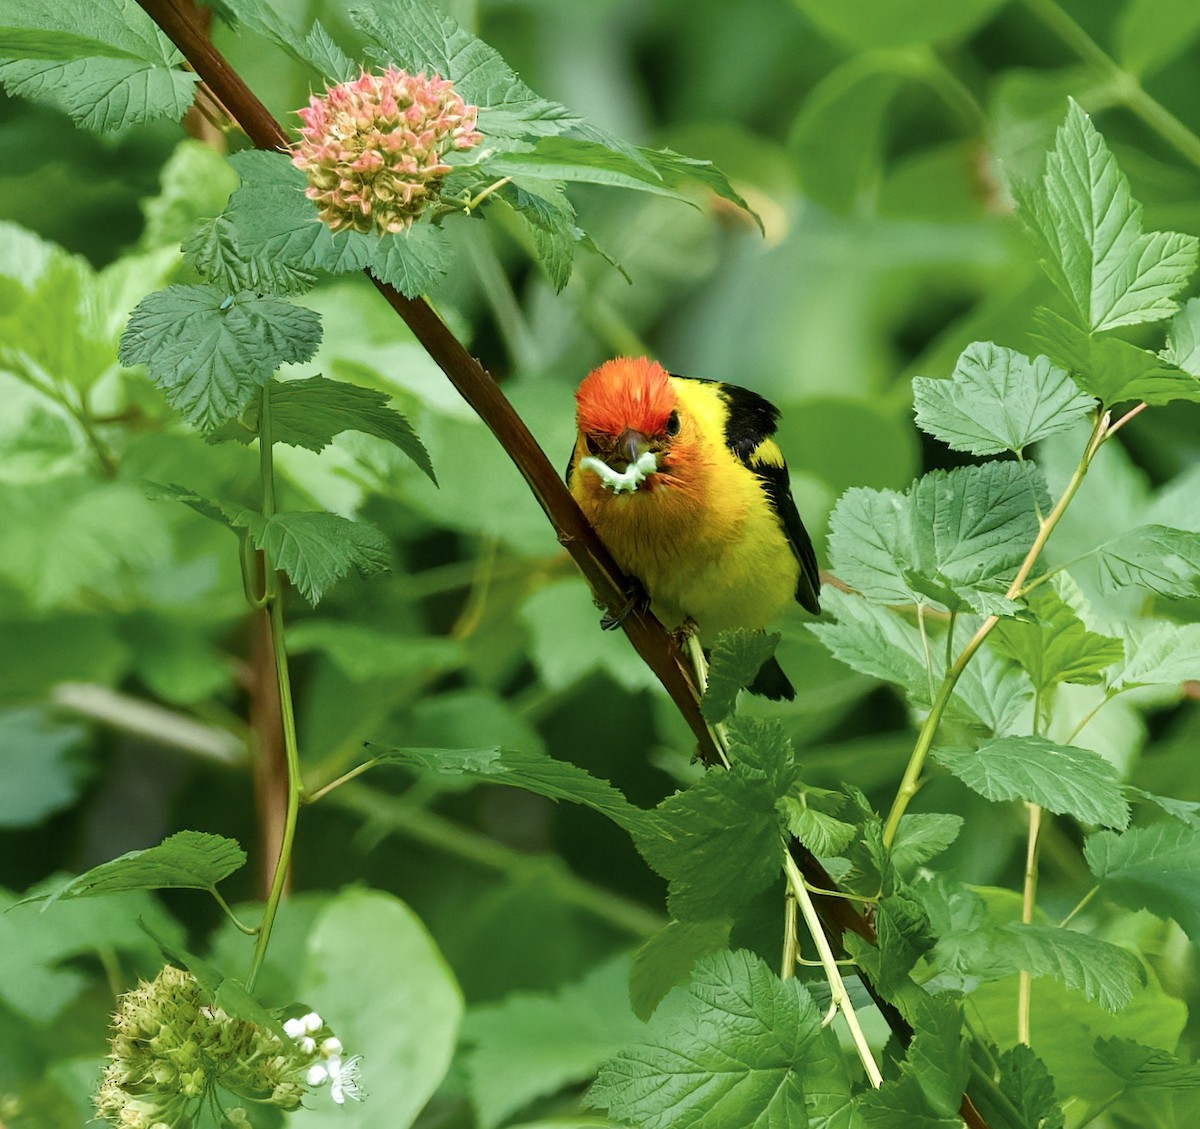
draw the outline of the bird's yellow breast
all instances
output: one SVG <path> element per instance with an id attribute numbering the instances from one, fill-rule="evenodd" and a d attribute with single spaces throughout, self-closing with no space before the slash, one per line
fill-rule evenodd
<path id="1" fill-rule="evenodd" d="M 724 427 L 727 410 L 717 386 L 671 378 L 679 403 L 680 430 L 659 468 L 637 492 L 617 495 L 605 489 L 596 474 L 579 470 L 578 461 L 586 452 L 582 439 L 576 444 L 571 481 L 571 492 L 619 565 L 646 587 L 654 613 L 670 628 L 692 619 L 706 641 L 730 627 L 765 627 L 795 596 L 799 565 L 759 480 L 725 444 Z"/>

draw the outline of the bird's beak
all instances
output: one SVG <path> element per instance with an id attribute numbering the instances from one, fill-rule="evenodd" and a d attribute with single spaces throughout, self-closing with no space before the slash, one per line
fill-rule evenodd
<path id="1" fill-rule="evenodd" d="M 635 464 L 639 458 L 651 448 L 650 440 L 643 433 L 630 429 L 625 429 L 618 438 L 617 450 L 626 457 L 627 465 Z"/>

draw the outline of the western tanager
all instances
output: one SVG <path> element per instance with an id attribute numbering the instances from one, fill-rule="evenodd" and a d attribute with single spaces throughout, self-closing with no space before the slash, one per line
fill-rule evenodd
<path id="1" fill-rule="evenodd" d="M 646 358 L 620 358 L 604 363 L 586 376 L 576 393 L 577 438 L 566 476 L 571 492 L 619 566 L 644 587 L 655 615 L 670 629 L 694 625 L 703 644 L 730 627 L 762 628 L 794 598 L 811 613 L 819 612 L 819 576 L 814 551 L 791 496 L 787 466 L 773 438 L 779 411 L 759 394 L 727 383 L 669 375 L 659 364 Z M 751 690 L 773 698 L 794 697 L 794 689 L 773 658 L 762 669 Z"/>

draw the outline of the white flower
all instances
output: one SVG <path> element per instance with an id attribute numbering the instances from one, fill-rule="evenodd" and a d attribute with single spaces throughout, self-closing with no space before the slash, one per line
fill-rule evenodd
<path id="1" fill-rule="evenodd" d="M 305 1031 L 303 1021 L 298 1018 L 290 1018 L 284 1022 L 283 1027 L 286 1035 L 293 1039 L 297 1039 L 304 1035 Z"/>
<path id="2" fill-rule="evenodd" d="M 297 1043 L 299 1048 L 303 1054 L 311 1056 L 316 1053 L 317 1044 L 311 1036 L 305 1035 L 297 1039 Z"/>
<path id="3" fill-rule="evenodd" d="M 304 1033 L 310 1035 L 314 1035 L 324 1026 L 324 1022 L 320 1016 L 314 1012 L 310 1012 L 301 1018 L 300 1022 L 303 1026 Z"/>
<path id="4" fill-rule="evenodd" d="M 328 1059 L 328 1067 L 331 1084 L 331 1096 L 334 1102 L 340 1105 L 344 1104 L 346 1098 L 361 1102 L 365 1094 L 361 1087 L 360 1070 L 361 1056 L 357 1055 L 344 1061 L 335 1056 Z"/>
<path id="5" fill-rule="evenodd" d="M 306 1073 L 306 1079 L 308 1086 L 317 1087 L 322 1085 L 329 1080 L 330 1075 L 327 1068 L 324 1064 L 318 1063 L 311 1066 Z"/>
<path id="6" fill-rule="evenodd" d="M 322 1041 L 320 1049 L 324 1057 L 339 1056 L 342 1052 L 343 1046 L 340 1040 L 333 1036 L 331 1036 Z"/>

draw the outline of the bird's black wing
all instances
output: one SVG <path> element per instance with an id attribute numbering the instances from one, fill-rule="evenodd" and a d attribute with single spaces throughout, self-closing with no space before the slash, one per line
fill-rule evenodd
<path id="1" fill-rule="evenodd" d="M 757 476 L 800 566 L 795 598 L 809 612 L 819 614 L 819 570 L 812 543 L 804 527 L 791 494 L 789 473 L 782 453 L 772 437 L 776 431 L 779 410 L 756 392 L 723 382 L 700 381 L 717 385 L 728 408 L 725 430 L 725 442 L 741 462 Z"/>

